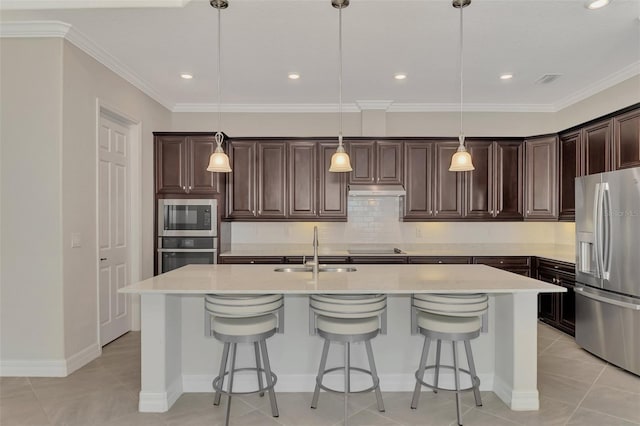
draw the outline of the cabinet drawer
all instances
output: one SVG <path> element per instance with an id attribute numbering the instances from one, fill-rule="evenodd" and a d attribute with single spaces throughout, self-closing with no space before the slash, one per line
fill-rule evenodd
<path id="1" fill-rule="evenodd" d="M 407 264 L 407 257 L 401 256 L 354 256 L 350 257 L 351 263 L 358 264 Z"/>
<path id="2" fill-rule="evenodd" d="M 562 262 L 541 258 L 537 258 L 537 267 L 554 271 L 558 271 L 563 272 L 569 274 L 575 275 L 575 265 L 571 263 Z"/>
<path id="3" fill-rule="evenodd" d="M 220 256 L 220 263 L 225 264 L 280 264 L 284 263 L 284 257 L 276 256 L 247 257 L 243 256 Z"/>
<path id="4" fill-rule="evenodd" d="M 320 264 L 345 264 L 349 263 L 348 257 L 344 256 L 319 256 L 319 260 Z M 290 264 L 302 264 L 303 262 L 303 256 L 287 256 L 285 263 Z M 305 256 L 304 260 L 309 261 L 313 261 L 313 256 Z"/>
<path id="5" fill-rule="evenodd" d="M 414 256 L 408 258 L 408 263 L 413 264 L 467 264 L 471 263 L 471 257 L 461 256 L 435 257 L 427 256 Z"/>
<path id="6" fill-rule="evenodd" d="M 525 266 L 530 266 L 530 257 L 519 257 L 511 256 L 509 257 L 473 257 L 473 264 L 483 264 L 496 267 Z"/>

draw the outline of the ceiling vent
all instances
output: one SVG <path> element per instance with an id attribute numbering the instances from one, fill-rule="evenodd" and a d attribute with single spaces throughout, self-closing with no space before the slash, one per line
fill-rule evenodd
<path id="1" fill-rule="evenodd" d="M 562 74 L 545 74 L 535 81 L 536 84 L 548 84 L 553 82 L 562 76 Z"/>

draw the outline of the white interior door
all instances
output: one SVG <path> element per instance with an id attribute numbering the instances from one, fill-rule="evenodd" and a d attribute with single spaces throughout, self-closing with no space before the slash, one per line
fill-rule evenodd
<path id="1" fill-rule="evenodd" d="M 99 125 L 98 147 L 99 151 L 98 172 L 98 213 L 99 275 L 98 281 L 99 289 L 100 345 L 104 345 L 130 330 L 130 319 L 129 296 L 117 293 L 118 289 L 127 285 L 130 279 L 130 270 L 128 262 L 129 248 L 129 219 L 128 193 L 129 189 L 128 174 L 128 128 L 101 113 Z"/>

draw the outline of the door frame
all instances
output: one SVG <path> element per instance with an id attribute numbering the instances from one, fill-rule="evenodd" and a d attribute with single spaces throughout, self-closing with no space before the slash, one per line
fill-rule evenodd
<path id="1" fill-rule="evenodd" d="M 142 121 L 128 114 L 99 98 L 96 98 L 95 145 L 96 149 L 95 160 L 96 192 L 95 190 L 96 222 L 95 233 L 96 239 L 95 251 L 96 267 L 96 314 L 97 344 L 101 348 L 100 330 L 99 293 L 99 176 L 99 144 L 100 118 L 104 116 L 128 128 L 127 137 L 129 141 L 127 149 L 129 182 L 128 192 L 129 216 L 128 226 L 126 231 L 129 244 L 127 259 L 129 266 L 128 282 L 132 283 L 142 279 L 142 211 L 141 200 L 142 170 Z M 138 295 L 128 295 L 130 312 L 130 330 L 140 330 L 140 300 Z"/>

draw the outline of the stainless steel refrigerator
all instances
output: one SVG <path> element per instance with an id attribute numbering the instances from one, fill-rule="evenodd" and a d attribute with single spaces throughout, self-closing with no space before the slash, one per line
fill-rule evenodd
<path id="1" fill-rule="evenodd" d="M 640 167 L 576 178 L 576 335 L 576 341 L 582 348 L 614 364 L 640 376 Z"/>

